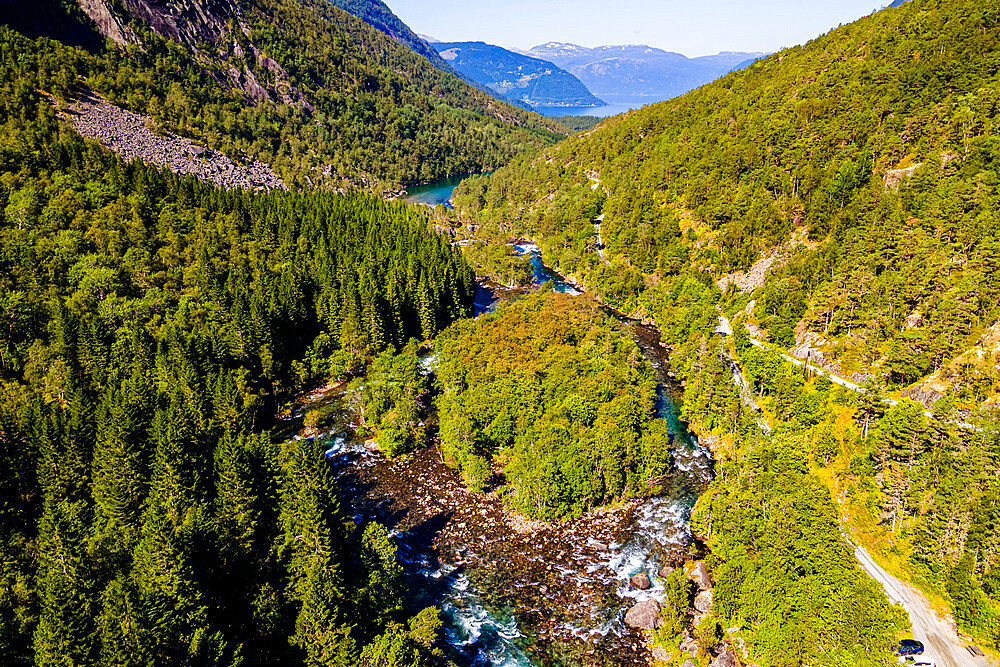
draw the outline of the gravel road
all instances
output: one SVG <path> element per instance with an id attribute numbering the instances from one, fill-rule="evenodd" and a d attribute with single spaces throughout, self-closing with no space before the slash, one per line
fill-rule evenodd
<path id="1" fill-rule="evenodd" d="M 985 658 L 973 656 L 966 648 L 967 644 L 960 639 L 952 628 L 942 620 L 938 616 L 931 608 L 928 599 L 918 590 L 894 577 L 881 568 L 861 546 L 855 546 L 855 554 L 858 561 L 869 575 L 882 585 L 891 601 L 902 605 L 908 613 L 912 626 L 912 637 L 925 645 L 925 656 L 934 659 L 939 667 L 991 667 L 995 664 Z"/>

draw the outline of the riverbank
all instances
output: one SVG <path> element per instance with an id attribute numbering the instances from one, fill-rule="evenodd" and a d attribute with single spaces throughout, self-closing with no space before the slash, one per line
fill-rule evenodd
<path id="1" fill-rule="evenodd" d="M 659 343 L 658 332 L 626 318 L 616 316 L 654 368 L 658 382 L 658 415 L 666 419 L 672 438 L 673 464 L 670 475 L 656 481 L 660 495 L 593 510 L 574 520 L 549 523 L 528 521 L 506 508 L 501 493 L 471 494 L 458 474 L 443 464 L 434 446 L 392 461 L 353 442 L 349 432 L 353 422 L 334 384 L 314 390 L 292 413 L 301 417 L 320 405 L 329 422 L 310 432 L 298 431 L 296 437 L 317 436 L 332 458 L 345 506 L 359 526 L 376 519 L 390 528 L 409 578 L 414 610 L 433 603 L 444 610 L 446 634 L 457 663 L 465 665 L 577 665 L 643 667 L 653 662 L 648 633 L 628 628 L 623 619 L 636 602 L 663 598 L 664 588 L 657 575 L 686 561 L 693 540 L 688 526 L 691 509 L 712 475 L 712 459 L 680 421 L 669 382 L 666 351 Z M 516 299 L 532 290 L 504 290 L 481 286 L 483 298 L 477 300 L 477 311 L 490 309 L 498 299 Z M 537 259 L 538 283 L 551 282 L 556 289 L 570 287 Z M 648 590 L 636 589 L 629 579 L 642 572 L 651 578 Z"/>

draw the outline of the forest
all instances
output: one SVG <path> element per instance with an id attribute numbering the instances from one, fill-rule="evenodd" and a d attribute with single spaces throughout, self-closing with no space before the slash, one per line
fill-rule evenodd
<path id="1" fill-rule="evenodd" d="M 431 337 L 471 310 L 475 276 L 460 254 L 429 229 L 426 215 L 404 205 L 356 194 L 224 191 L 136 163 L 127 164 L 67 129 L 32 83 L 48 81 L 43 54 L 10 50 L 24 39 L 6 31 L 0 100 L 0 552 L 0 652 L 6 665 L 126 664 L 259 665 L 325 665 L 442 664 L 437 610 L 404 610 L 402 573 L 384 527 L 356 524 L 343 512 L 324 451 L 308 441 L 271 442 L 271 422 L 292 391 L 315 380 L 347 376 L 386 349 Z"/>
<path id="2" fill-rule="evenodd" d="M 460 210 L 479 219 L 498 238 L 523 235 L 538 239 L 549 263 L 565 275 L 574 275 L 630 314 L 640 309 L 640 295 L 694 265 L 716 278 L 748 270 L 762 256 L 779 259 L 756 298 L 752 321 L 784 348 L 801 343 L 805 330 L 820 338 L 828 357 L 849 374 L 883 375 L 894 388 L 904 388 L 937 371 L 964 402 L 983 402 L 1000 390 L 1000 378 L 993 364 L 971 363 L 949 369 L 948 361 L 977 341 L 1000 315 L 1000 225 L 996 219 L 998 171 L 995 157 L 998 135 L 997 12 L 970 1 L 914 0 L 899 8 L 886 10 L 769 57 L 684 96 L 606 121 L 597 131 L 574 137 L 536 155 L 524 155 L 493 174 L 465 181 L 455 198 Z M 595 219 L 599 217 L 608 266 L 597 257 Z"/>
<path id="3" fill-rule="evenodd" d="M 321 186 L 380 192 L 499 167 L 519 152 L 548 145 L 565 136 L 563 126 L 497 100 L 444 71 L 343 10 L 321 1 L 261 0 L 240 4 L 245 31 L 224 16 L 217 18 L 222 27 L 214 42 L 178 41 L 152 31 L 147 23 L 122 15 L 138 42 L 121 47 L 103 41 L 74 4 L 44 0 L 29 4 L 16 3 L 0 23 L 41 27 L 35 40 L 0 25 L 0 55 L 5 61 L 5 83 L 41 89 L 67 101 L 87 88 L 116 104 L 152 118 L 159 129 L 190 137 L 237 159 L 248 154 L 272 166 L 287 184 L 297 187 Z M 180 29 L 198 30 L 198 15 L 182 12 L 177 19 Z"/>
<path id="4" fill-rule="evenodd" d="M 483 239 L 496 241 L 522 236 L 538 241 L 548 265 L 577 279 L 609 306 L 655 322 L 672 349 L 671 367 L 684 385 L 683 415 L 713 446 L 720 473 L 701 509 L 721 580 L 718 599 L 728 620 L 745 622 L 745 638 L 773 665 L 816 661 L 815 648 L 769 630 L 787 621 L 789 611 L 741 587 L 754 571 L 783 572 L 781 586 L 805 585 L 802 572 L 781 570 L 788 557 L 831 552 L 831 576 L 845 576 L 842 539 L 831 531 L 801 533 L 790 521 L 776 548 L 746 553 L 737 544 L 770 535 L 778 515 L 733 512 L 747 502 L 793 507 L 812 504 L 817 514 L 795 515 L 805 524 L 839 518 L 897 574 L 950 606 L 961 629 L 986 646 L 997 647 L 996 528 L 1000 375 L 994 326 L 1000 316 L 1000 240 L 997 221 L 997 20 L 996 9 L 967 1 L 911 0 L 759 61 L 680 98 L 607 120 L 598 128 L 460 185 L 455 197 L 460 213 L 481 223 Z M 746 328 L 777 351 L 809 344 L 828 368 L 863 385 L 867 393 L 848 393 L 748 344 Z M 733 366 L 744 369 L 761 414 L 749 409 L 733 381 Z M 735 341 L 714 334 L 720 311 L 733 320 Z M 829 583 L 813 577 L 809 594 L 834 604 Z M 846 654 L 825 664 L 867 664 Z M 774 434 L 761 436 L 760 422 L 770 422 Z M 897 408 L 881 402 L 885 396 L 901 399 Z M 829 640 L 849 647 L 850 634 Z M 793 601 L 810 599 L 783 587 Z M 598 256 L 598 222 L 605 256 Z M 806 632 L 807 641 L 832 646 Z"/>
<path id="5" fill-rule="evenodd" d="M 966 0 L 912 0 L 757 62 L 686 96 L 602 122 L 594 131 L 560 142 L 564 127 L 491 99 L 337 8 L 318 1 L 253 0 L 213 43 L 172 41 L 131 20 L 138 42 L 119 48 L 93 38 L 70 8 L 41 35 L 0 26 L 0 655 L 12 665 L 446 665 L 437 608 L 410 609 L 395 548 L 385 528 L 346 516 L 322 448 L 272 436 L 273 421 L 297 389 L 343 380 L 364 433 L 389 457 L 432 445 L 474 493 L 495 492 L 520 516 L 552 522 L 650 493 L 673 464 L 652 368 L 607 307 L 655 322 L 669 348 L 684 418 L 713 450 L 718 473 L 693 516 L 716 586 L 714 631 L 735 626 L 760 665 L 874 665 L 907 624 L 854 562 L 841 526 L 952 611 L 959 628 L 985 647 L 1000 648 L 1000 484 L 1000 358 L 993 343 L 1000 311 L 998 11 Z M 66 103 L 85 88 L 232 156 L 252 155 L 273 165 L 292 189 L 286 192 L 227 191 L 114 157 L 59 122 L 50 97 Z M 476 273 L 516 286 L 528 279 L 528 266 L 503 245 L 517 236 L 536 239 L 549 265 L 587 286 L 592 298 L 539 293 L 472 320 Z M 455 195 L 463 224 L 474 221 L 479 238 L 464 253 L 433 231 L 426 212 L 346 190 L 374 190 L 498 168 L 464 182 Z M 866 391 L 850 392 L 781 361 L 774 353 L 808 341 Z M 731 338 L 715 334 L 720 312 L 735 324 Z M 743 371 L 756 411 L 732 382 Z M 771 349 L 750 345 L 747 327 Z"/>
<path id="6" fill-rule="evenodd" d="M 444 332 L 435 343 L 441 393 L 437 401 L 440 424 L 440 448 L 445 461 L 459 469 L 470 488 L 478 492 L 500 486 L 507 504 L 527 517 L 548 520 L 576 516 L 596 506 L 649 493 L 648 481 L 664 475 L 671 465 L 670 440 L 664 420 L 655 418 L 656 382 L 651 368 L 625 330 L 589 300 L 550 292 L 532 296 L 504 306 L 491 316 L 461 321 Z"/>

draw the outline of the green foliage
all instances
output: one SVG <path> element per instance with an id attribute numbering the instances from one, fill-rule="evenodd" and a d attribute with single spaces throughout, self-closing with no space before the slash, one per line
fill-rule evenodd
<path id="1" fill-rule="evenodd" d="M 419 359 L 415 342 L 411 341 L 400 353 L 395 354 L 390 350 L 385 351 L 372 362 L 365 376 L 354 383 L 350 396 L 351 402 L 357 406 L 363 424 L 376 431 L 376 443 L 381 451 L 391 458 L 414 451 L 426 443 L 425 417 L 430 385 L 428 374 Z"/>
<path id="2" fill-rule="evenodd" d="M 687 622 L 686 614 L 691 603 L 693 588 L 693 583 L 686 575 L 683 568 L 674 568 L 663 581 L 664 591 L 664 601 L 661 606 L 661 612 L 663 623 L 657 632 L 661 644 L 671 642 L 675 636 L 680 634 Z"/>
<path id="3" fill-rule="evenodd" d="M 29 40 L 5 27 L 1 39 L 6 62 L 27 75 L 29 85 L 11 98 L 20 103 L 38 87 L 68 101 L 82 84 L 137 113 L 150 115 L 159 129 L 191 137 L 238 159 L 248 154 L 272 165 L 289 185 L 305 187 L 320 183 L 370 189 L 386 189 L 495 168 L 522 150 L 547 145 L 566 131 L 557 123 L 499 101 L 435 66 L 359 19 L 327 3 L 315 1 L 255 0 L 241 4 L 239 22 L 215 6 L 204 11 L 215 14 L 221 25 L 214 43 L 196 42 L 183 30 L 191 19 L 184 11 L 170 19 L 183 43 L 155 34 L 144 21 L 150 17 L 135 11 L 130 25 L 142 44 L 85 50 L 45 38 Z M 56 38 L 85 35 L 88 28 L 60 29 L 64 7 L 52 7 L 38 26 Z M 32 216 L 29 192 L 12 205 L 23 216 Z M 127 24 L 129 9 L 116 5 Z M 8 69 L 2 78 L 15 82 Z M 159 21 L 158 30 L 172 29 Z"/>
<path id="4" fill-rule="evenodd" d="M 803 459 L 790 454 L 798 445 L 781 440 L 750 448 L 741 460 L 730 463 L 699 502 L 693 522 L 701 534 L 711 535 L 712 569 L 715 578 L 714 611 L 726 626 L 740 625 L 760 665 L 883 665 L 904 621 L 902 614 L 890 606 L 878 584 L 862 574 L 839 530 L 836 509 L 829 492 L 817 478 L 807 474 Z"/>
<path id="5" fill-rule="evenodd" d="M 478 276 L 489 278 L 499 284 L 511 287 L 526 285 L 531 283 L 532 271 L 530 261 L 527 257 L 516 254 L 511 247 L 499 244 L 491 244 L 477 241 L 463 248 L 466 258 L 475 269 Z"/>
<path id="6" fill-rule="evenodd" d="M 548 263 L 565 274 L 574 274 L 613 305 L 633 314 L 648 288 L 693 266 L 715 279 L 725 272 L 744 271 L 776 245 L 784 248 L 757 294 L 754 315 L 775 343 L 790 348 L 800 322 L 831 342 L 831 355 L 849 373 L 878 365 L 893 385 L 905 386 L 940 368 L 1000 316 L 1000 246 L 997 235 L 998 182 L 998 41 L 994 13 L 973 1 L 913 0 L 896 9 L 882 11 L 761 60 L 686 95 L 608 120 L 594 131 L 571 138 L 534 156 L 522 156 L 491 174 L 466 180 L 455 193 L 457 207 L 500 235 L 526 235 L 538 240 Z M 998 374 L 985 361 L 986 370 L 955 368 L 949 372 L 965 399 L 978 400 L 1000 389 Z M 595 220 L 599 217 L 609 268 L 597 257 Z M 905 322 L 915 313 L 924 321 L 915 327 Z"/>
<path id="7" fill-rule="evenodd" d="M 426 217 L 401 204 L 332 192 L 274 193 L 227 192 L 122 160 L 60 128 L 50 105 L 38 93 L 62 67 L 86 69 L 84 57 L 47 42 L 31 43 L 3 28 L 0 37 L 0 448 L 0 583 L 0 648 L 6 664 L 356 665 L 366 644 L 394 623 L 406 623 L 394 546 L 377 527 L 357 532 L 344 520 L 324 451 L 301 441 L 276 446 L 262 429 L 296 383 L 353 373 L 379 352 L 395 373 L 393 350 L 413 337 L 432 336 L 471 309 L 475 279 L 460 253 L 428 229 Z M 420 396 L 427 383 L 416 369 L 415 348 L 409 348 L 408 396 Z"/>
<path id="8" fill-rule="evenodd" d="M 528 516 L 547 519 L 576 515 L 594 506 L 644 493 L 645 479 L 662 475 L 670 465 L 666 429 L 652 418 L 657 399 L 652 369 L 620 326 L 602 314 L 592 301 L 547 292 L 504 306 L 495 314 L 456 324 L 435 343 L 440 355 L 438 376 L 444 390 L 438 401 L 442 451 L 449 462 L 462 470 L 472 489 L 485 489 L 494 468 L 502 467 L 506 478 L 505 495 L 508 504 Z"/>

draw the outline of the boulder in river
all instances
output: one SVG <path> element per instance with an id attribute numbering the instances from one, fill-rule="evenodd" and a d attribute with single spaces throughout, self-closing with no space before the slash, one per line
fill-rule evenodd
<path id="1" fill-rule="evenodd" d="M 671 566 L 664 566 L 660 568 L 658 573 L 661 578 L 666 578 L 672 573 L 675 568 Z"/>
<path id="2" fill-rule="evenodd" d="M 694 608 L 702 614 L 709 614 L 712 612 L 713 604 L 713 593 L 710 589 L 699 593 L 694 600 Z"/>
<path id="3" fill-rule="evenodd" d="M 625 617 L 625 623 L 628 627 L 647 630 L 651 630 L 659 627 L 662 623 L 662 618 L 660 612 L 660 604 L 655 600 L 651 599 L 637 603 L 627 613 Z"/>
<path id="4" fill-rule="evenodd" d="M 709 667 L 736 667 L 737 663 L 736 657 L 733 651 L 729 649 L 725 649 L 715 660 L 710 663 Z"/>
<path id="5" fill-rule="evenodd" d="M 700 590 L 708 590 L 712 588 L 712 583 L 710 578 L 704 561 L 697 561 L 689 574 L 690 579 L 697 585 Z"/>
<path id="6" fill-rule="evenodd" d="M 649 590 L 651 587 L 651 583 L 649 575 L 645 572 L 641 572 L 629 578 L 630 585 L 639 590 Z"/>

